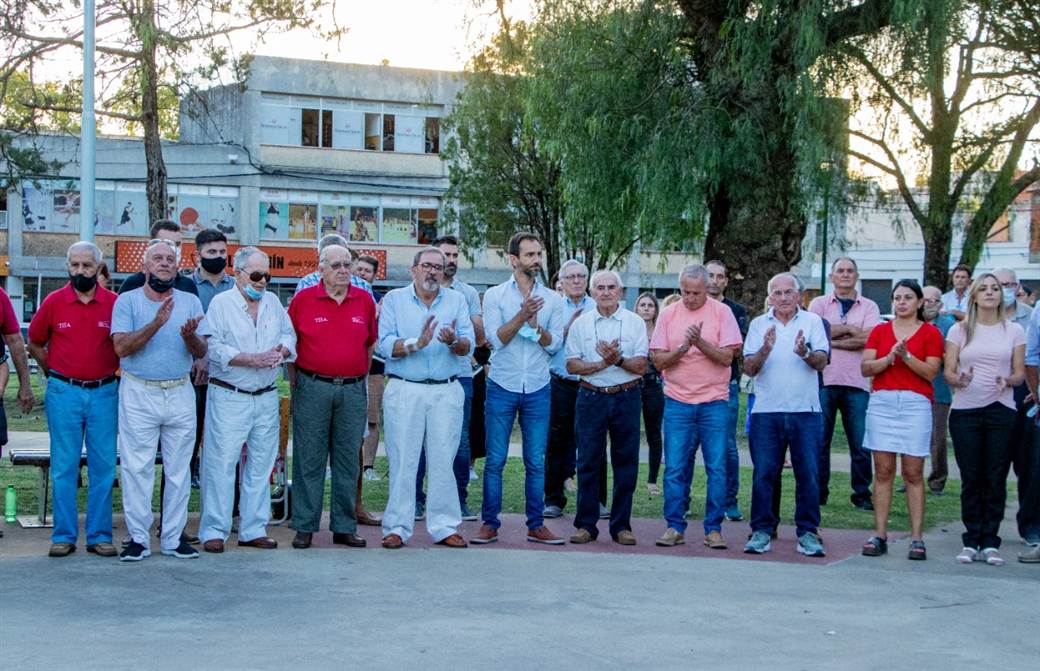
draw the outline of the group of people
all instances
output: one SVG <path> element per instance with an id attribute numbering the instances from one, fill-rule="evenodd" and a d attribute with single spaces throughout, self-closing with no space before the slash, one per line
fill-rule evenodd
<path id="1" fill-rule="evenodd" d="M 1029 413 L 1040 355 L 1040 320 L 1015 298 L 1018 282 L 1008 269 L 986 273 L 946 294 L 904 279 L 892 290 L 893 320 L 882 323 L 877 304 L 856 292 L 858 269 L 850 257 L 836 260 L 830 274 L 835 289 L 804 308 L 799 278 L 784 272 L 769 280 L 766 312 L 749 322 L 745 308 L 725 298 L 728 271 L 720 261 L 687 265 L 679 275 L 679 298 L 662 308 L 653 294 L 640 294 L 632 311 L 625 307 L 622 276 L 571 260 L 561 266 L 557 290 L 540 282 L 544 247 L 536 234 L 516 233 L 506 247 L 513 274 L 483 295 L 457 278 L 459 242 L 447 235 L 413 255 L 410 284 L 382 294 L 372 288 L 379 260 L 358 256 L 338 234 L 318 242 L 318 271 L 301 280 L 287 310 L 270 290 L 269 257 L 256 247 L 239 248 L 229 275 L 226 237 L 215 229 L 197 234 L 198 266 L 190 276 L 179 274 L 180 230 L 173 222 L 155 224 L 140 273 L 125 279 L 118 295 L 97 284 L 103 254 L 92 242 L 77 242 L 67 250 L 69 284 L 46 298 L 30 325 L 28 350 L 48 376 L 45 406 L 51 439 L 54 516 L 51 556 L 66 556 L 77 549 L 76 483 L 84 442 L 89 478 L 86 526 L 87 551 L 134 562 L 149 556 L 156 452 L 163 463 L 160 552 L 184 559 L 225 550 L 238 509 L 237 545 L 271 550 L 269 477 L 277 455 L 279 431 L 278 377 L 284 365 L 292 392 L 292 546 L 307 549 L 321 524 L 326 473 L 331 473 L 330 529 L 335 544 L 364 547 L 358 524 L 381 525 L 384 549 L 407 544 L 419 519 L 437 545 L 455 548 L 498 541 L 505 465 L 516 421 L 522 437 L 527 541 L 548 545 L 595 543 L 602 518 L 614 543 L 636 545 L 630 518 L 638 481 L 641 416 L 650 450 L 648 493 L 664 497 L 664 530 L 655 543 L 666 548 L 684 543 L 696 451 L 701 449 L 707 480 L 702 542 L 711 549 L 727 548 L 722 522 L 740 519 L 737 432 L 741 372 L 752 379 L 747 437 L 754 469 L 747 553 L 766 553 L 777 536 L 780 476 L 789 452 L 796 482 L 796 550 L 811 557 L 826 555 L 819 532 L 820 506 L 829 503 L 830 441 L 840 412 L 851 456 L 852 505 L 874 511 L 876 528 L 862 553 L 884 555 L 897 459 L 901 466 L 911 521 L 910 559 L 924 559 L 924 459 L 932 456 L 931 492 L 940 495 L 946 480 L 947 418 L 961 475 L 964 548 L 956 559 L 998 564 L 1007 470 L 1014 462 L 1020 486 L 1019 532 L 1030 545 L 1022 561 L 1040 561 L 1036 431 Z M 389 500 L 381 520 L 363 509 L 360 493 L 379 445 L 380 416 L 389 472 Z M 470 435 L 482 428 L 485 459 L 481 510 L 471 512 L 466 498 L 471 475 Z M 113 544 L 111 500 L 118 442 L 123 506 L 129 535 L 120 553 Z M 576 482 L 574 530 L 568 539 L 554 534 L 543 521 L 565 513 L 569 480 Z M 20 338 L 10 338 L 24 405 L 33 403 Z M 202 488 L 198 538 L 185 531 L 192 480 Z M 458 532 L 464 518 L 482 523 L 467 540 Z M 491 350 L 489 364 L 474 357 L 480 349 Z M 475 402 L 474 372 L 484 378 Z M 663 490 L 656 484 L 663 460 Z"/>

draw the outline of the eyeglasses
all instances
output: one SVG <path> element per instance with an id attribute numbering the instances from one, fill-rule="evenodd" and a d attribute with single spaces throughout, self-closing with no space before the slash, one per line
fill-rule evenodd
<path id="1" fill-rule="evenodd" d="M 428 262 L 424 262 L 417 265 L 424 271 L 429 272 L 443 272 L 445 266 L 438 264 Z"/>
<path id="2" fill-rule="evenodd" d="M 1019 284 L 1017 281 L 1011 281 L 1007 282 L 1003 282 L 1001 283 L 1001 287 L 1006 288 L 1018 288 Z"/>
<path id="3" fill-rule="evenodd" d="M 784 297 L 794 296 L 798 293 L 795 289 L 785 289 L 781 290 L 779 289 L 773 291 L 770 295 L 777 298 Z"/>
<path id="4" fill-rule="evenodd" d="M 576 273 L 572 274 L 565 275 L 560 277 L 561 280 L 569 281 L 581 279 L 584 280 L 589 276 L 586 274 Z"/>
<path id="5" fill-rule="evenodd" d="M 349 261 L 344 261 L 340 262 L 335 262 L 327 263 L 325 266 L 333 270 L 347 269 L 348 271 L 353 265 L 353 263 Z"/>
<path id="6" fill-rule="evenodd" d="M 247 275 L 248 279 L 253 282 L 258 282 L 262 280 L 268 283 L 271 279 L 272 275 L 268 272 L 253 271 Z M 237 272 L 245 273 L 244 269 Z"/>
<path id="7" fill-rule="evenodd" d="M 165 244 L 175 249 L 180 248 L 181 244 L 180 242 L 175 242 L 171 240 L 167 239 L 152 239 L 148 242 L 149 246 L 160 243 Z"/>
<path id="8" fill-rule="evenodd" d="M 940 304 L 942 303 L 941 299 L 924 299 L 924 303 L 929 305 Z"/>

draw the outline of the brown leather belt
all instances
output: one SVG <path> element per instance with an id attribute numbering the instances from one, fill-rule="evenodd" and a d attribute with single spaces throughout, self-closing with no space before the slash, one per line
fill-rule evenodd
<path id="1" fill-rule="evenodd" d="M 642 379 L 638 378 L 622 384 L 603 387 L 598 387 L 583 380 L 580 384 L 581 388 L 599 393 L 608 394 L 614 394 L 634 388 L 641 385 Z"/>

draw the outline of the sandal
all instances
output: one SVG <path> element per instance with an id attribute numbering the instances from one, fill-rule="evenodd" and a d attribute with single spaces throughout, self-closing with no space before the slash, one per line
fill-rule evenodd
<path id="1" fill-rule="evenodd" d="M 911 540 L 910 547 L 908 553 L 908 560 L 926 560 L 926 548 L 923 540 Z"/>
<path id="2" fill-rule="evenodd" d="M 871 536 L 862 547 L 862 555 L 867 556 L 876 557 L 881 556 L 887 553 L 887 539 L 881 538 L 877 536 Z"/>

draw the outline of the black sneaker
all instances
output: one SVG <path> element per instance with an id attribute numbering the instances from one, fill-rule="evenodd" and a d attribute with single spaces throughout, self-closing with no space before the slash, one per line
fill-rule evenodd
<path id="1" fill-rule="evenodd" d="M 120 561 L 131 562 L 135 562 L 140 561 L 151 555 L 150 549 L 136 542 L 131 540 L 119 556 Z"/>
<path id="2" fill-rule="evenodd" d="M 855 500 L 851 502 L 854 507 L 864 511 L 874 511 L 874 507 L 871 499 L 864 499 L 860 500 Z"/>
<path id="3" fill-rule="evenodd" d="M 173 556 L 179 558 L 186 559 L 199 558 L 199 553 L 197 550 L 187 543 L 182 541 L 176 549 L 169 550 L 167 549 L 162 549 L 161 554 L 165 556 Z"/>

